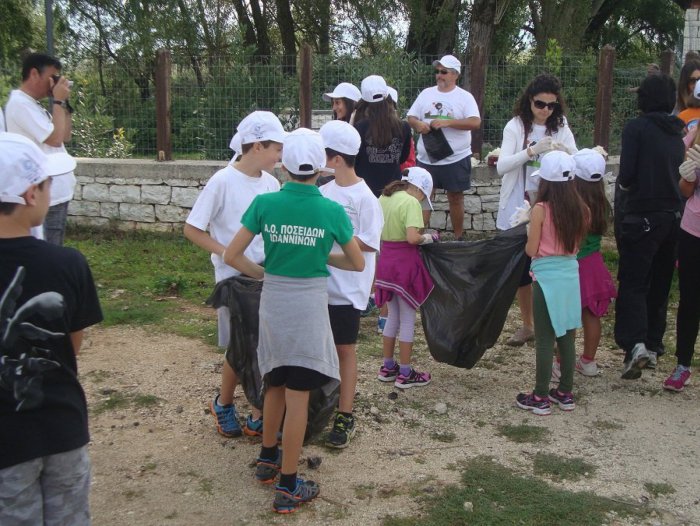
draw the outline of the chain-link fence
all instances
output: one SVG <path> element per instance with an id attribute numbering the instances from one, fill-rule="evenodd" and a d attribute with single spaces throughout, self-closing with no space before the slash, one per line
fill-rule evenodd
<path id="1" fill-rule="evenodd" d="M 195 58 L 173 53 L 171 75 L 171 120 L 173 155 L 177 159 L 225 159 L 230 157 L 229 141 L 240 119 L 255 109 L 271 110 L 278 115 L 287 129 L 293 129 L 299 125 L 299 82 L 296 72 L 289 69 L 297 61 L 288 57 L 211 57 Z M 65 74 L 75 81 L 72 99 L 75 107 L 73 152 L 79 155 L 96 157 L 124 153 L 139 157 L 156 157 L 155 59 L 129 66 L 110 61 L 81 63 Z M 545 72 L 555 74 L 561 79 L 568 108 L 567 118 L 580 146 L 591 146 L 596 112 L 597 59 L 595 55 L 561 56 L 555 60 L 531 56 L 516 62 L 498 62 L 495 58 L 488 66 L 482 118 L 484 151 L 500 145 L 502 131 L 522 90 L 535 75 Z M 432 57 L 415 57 L 398 53 L 367 58 L 334 57 L 315 55 L 312 60 L 312 125 L 316 127 L 331 118 L 330 104 L 321 99 L 322 94 L 333 89 L 340 82 L 350 82 L 358 86 L 364 77 L 371 74 L 381 74 L 399 93 L 399 110 L 403 116 L 421 90 L 435 83 Z M 630 88 L 637 86 L 647 72 L 643 64 L 627 65 L 617 62 L 613 74 L 613 98 L 609 149 L 613 154 L 619 151 L 620 132 L 625 121 L 636 114 L 636 95 Z M 4 103 L 10 86 L 19 84 L 19 72 L 0 72 L 0 102 Z"/>

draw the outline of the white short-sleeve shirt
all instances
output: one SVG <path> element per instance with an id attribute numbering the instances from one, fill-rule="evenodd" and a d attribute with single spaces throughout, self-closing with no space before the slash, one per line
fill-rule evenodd
<path id="1" fill-rule="evenodd" d="M 262 194 L 280 190 L 280 185 L 276 178 L 264 171 L 260 177 L 250 177 L 229 164 L 211 177 L 198 197 L 185 223 L 204 231 L 208 230 L 211 237 L 226 247 L 241 228 L 241 217 L 256 196 Z M 211 254 L 211 260 L 215 270 L 215 279 L 217 283 L 222 280 L 240 274 L 237 270 L 225 264 L 220 254 Z M 264 249 L 262 237 L 257 234 L 243 254 L 256 263 L 261 264 L 264 260 Z"/>
<path id="2" fill-rule="evenodd" d="M 66 152 L 65 146 L 53 147 L 44 142 L 54 130 L 51 113 L 42 106 L 40 102 L 18 89 L 12 91 L 5 109 L 5 124 L 8 132 L 20 134 L 34 141 L 44 153 L 49 154 L 60 152 Z M 51 187 L 51 206 L 70 201 L 73 197 L 76 180 L 73 172 L 54 178 Z"/>
<path id="3" fill-rule="evenodd" d="M 332 181 L 320 187 L 320 191 L 323 196 L 340 204 L 345 209 L 353 227 L 353 235 L 359 239 L 368 246 L 378 251 L 380 246 L 380 238 L 384 220 L 379 202 L 365 182 L 361 181 L 352 185 L 345 187 L 338 185 L 336 181 Z M 345 305 L 352 304 L 357 310 L 364 310 L 367 304 L 375 271 L 376 259 L 376 253 L 362 251 L 366 266 L 362 272 L 346 271 L 329 266 L 328 289 L 329 305 Z M 343 250 L 335 243 L 332 252 L 338 253 Z"/>

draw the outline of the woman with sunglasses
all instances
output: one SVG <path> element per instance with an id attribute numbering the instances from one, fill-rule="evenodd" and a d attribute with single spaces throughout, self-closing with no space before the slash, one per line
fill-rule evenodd
<path id="1" fill-rule="evenodd" d="M 511 228 L 510 219 L 523 204 L 525 199 L 534 204 L 539 180 L 529 175 L 539 169 L 541 156 L 555 148 L 573 155 L 577 150 L 575 140 L 565 118 L 566 105 L 561 90 L 561 83 L 557 77 L 547 74 L 541 74 L 534 78 L 523 91 L 514 108 L 514 117 L 505 125 L 497 169 L 502 178 L 497 219 L 497 228 L 502 231 Z M 517 295 L 521 313 L 522 325 L 507 342 L 508 345 L 519 346 L 534 339 L 532 308 L 532 278 L 530 277 L 528 264 L 521 280 Z"/>
<path id="2" fill-rule="evenodd" d="M 681 69 L 676 99 L 676 108 L 678 115 L 684 122 L 688 128 L 694 127 L 700 118 L 700 100 L 694 96 L 695 89 L 700 78 L 700 61 L 692 59 L 688 59 Z"/>

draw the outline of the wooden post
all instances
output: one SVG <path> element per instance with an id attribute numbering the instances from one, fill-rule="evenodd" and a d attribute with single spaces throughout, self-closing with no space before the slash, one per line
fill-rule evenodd
<path id="1" fill-rule="evenodd" d="M 607 150 L 609 146 L 611 114 L 612 108 L 613 74 L 613 70 L 615 58 L 615 49 L 609 45 L 605 45 L 602 49 L 599 56 L 595 120 L 593 141 L 595 145 L 601 145 Z"/>
<path id="2" fill-rule="evenodd" d="M 172 61 L 170 51 L 165 49 L 159 49 L 156 53 L 156 70 L 155 74 L 156 96 L 156 148 L 158 161 L 172 161 L 171 113 L 171 93 L 170 86 Z"/>
<path id="3" fill-rule="evenodd" d="M 661 53 L 661 62 L 660 66 L 661 72 L 666 74 L 673 77 L 673 72 L 675 60 L 675 56 L 673 50 L 668 49 Z"/>
<path id="4" fill-rule="evenodd" d="M 312 81 L 312 50 L 310 45 L 306 43 L 301 47 L 299 86 L 300 116 L 300 127 L 311 128 L 312 120 L 312 103 L 311 99 Z"/>
<path id="5" fill-rule="evenodd" d="M 479 128 L 472 130 L 471 135 L 472 140 L 471 145 L 472 153 L 475 158 L 481 160 L 483 140 L 483 134 L 484 116 L 483 112 L 484 106 L 484 100 L 487 72 L 488 58 L 486 46 L 478 45 L 473 48 L 471 57 L 470 58 L 468 79 L 465 78 L 465 83 L 469 81 L 469 90 L 476 102 L 482 119 L 482 124 Z"/>

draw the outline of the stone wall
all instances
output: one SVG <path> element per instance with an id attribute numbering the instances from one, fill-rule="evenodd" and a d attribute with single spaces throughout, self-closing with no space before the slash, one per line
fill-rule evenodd
<path id="1" fill-rule="evenodd" d="M 145 160 L 81 159 L 75 171 L 78 182 L 74 198 L 69 207 L 69 222 L 83 225 L 159 231 L 179 231 L 199 193 L 211 175 L 224 166 L 226 162 L 208 161 L 188 161 L 158 162 Z M 494 167 L 482 165 L 472 171 L 472 188 L 465 193 L 465 231 L 494 231 L 498 207 L 500 180 Z M 438 230 L 452 230 L 449 214 L 449 207 L 444 192 L 437 190 L 430 226 Z M 607 170 L 614 172 L 607 180 L 610 197 L 618 165 L 617 158 L 611 158 Z M 282 177 L 279 171 L 276 176 Z"/>

